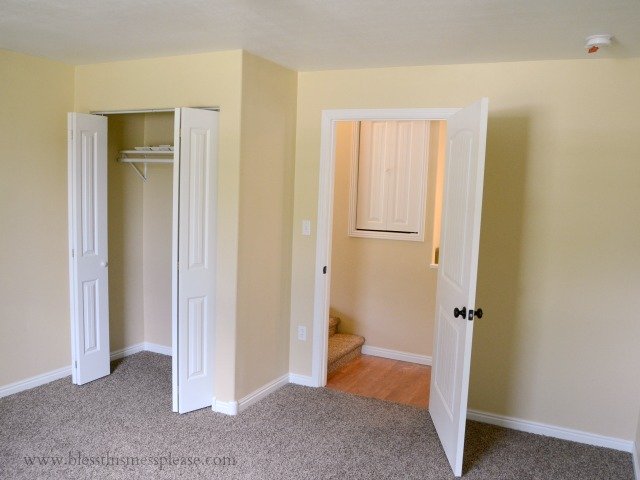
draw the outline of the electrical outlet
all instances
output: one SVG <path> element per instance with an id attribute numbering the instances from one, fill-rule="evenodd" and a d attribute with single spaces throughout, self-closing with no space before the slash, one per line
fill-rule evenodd
<path id="1" fill-rule="evenodd" d="M 304 326 L 298 326 L 298 340 L 302 341 L 306 341 L 306 327 Z"/>

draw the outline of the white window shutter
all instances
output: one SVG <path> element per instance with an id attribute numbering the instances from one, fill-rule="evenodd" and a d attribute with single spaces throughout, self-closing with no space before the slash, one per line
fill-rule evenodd
<path id="1" fill-rule="evenodd" d="M 390 148 L 391 168 L 386 177 L 389 183 L 386 220 L 386 231 L 417 233 L 421 228 L 421 205 L 424 200 L 425 170 L 428 144 L 427 121 L 397 121 L 393 127 L 397 130 L 395 148 Z"/>
<path id="2" fill-rule="evenodd" d="M 388 144 L 387 139 L 388 133 L 387 122 L 379 121 L 362 121 L 360 131 L 360 152 L 358 166 L 356 228 L 360 230 L 386 230 L 387 191 L 388 186 L 386 181 L 387 157 L 387 150 Z"/>
<path id="3" fill-rule="evenodd" d="M 392 238 L 402 238 L 403 234 L 423 235 L 424 226 L 424 204 L 426 200 L 426 174 L 429 138 L 429 121 L 361 121 L 360 126 L 359 151 L 358 157 L 355 232 L 350 233 L 358 236 L 357 231 L 370 232 L 396 232 L 400 235 Z M 388 235 L 380 238 L 390 238 Z"/>

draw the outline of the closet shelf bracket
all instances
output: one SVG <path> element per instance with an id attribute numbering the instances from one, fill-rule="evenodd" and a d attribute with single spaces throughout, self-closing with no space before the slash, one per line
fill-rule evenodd
<path id="1" fill-rule="evenodd" d="M 128 163 L 145 182 L 147 179 L 147 164 L 171 164 L 174 160 L 174 151 L 154 150 L 156 151 L 140 150 L 125 150 L 120 152 L 116 160 L 122 163 Z M 142 169 L 141 167 L 137 164 L 142 164 Z"/>
<path id="2" fill-rule="evenodd" d="M 127 162 L 135 171 L 142 179 L 142 180 L 146 182 L 147 180 L 147 163 L 143 163 L 143 167 L 142 171 L 134 162 Z"/>

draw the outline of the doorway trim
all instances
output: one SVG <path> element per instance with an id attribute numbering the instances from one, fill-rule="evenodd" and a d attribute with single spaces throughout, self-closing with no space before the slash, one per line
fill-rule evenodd
<path id="1" fill-rule="evenodd" d="M 412 120 L 445 121 L 452 115 L 461 110 L 461 108 L 397 108 L 393 109 L 339 109 L 322 111 L 321 126 L 321 137 L 317 223 L 316 260 L 315 259 L 312 355 L 312 385 L 318 387 L 326 386 L 327 379 L 328 340 L 327 335 L 330 297 L 331 259 L 335 170 L 335 136 L 336 123 L 340 121 L 387 120 Z M 327 275 L 322 272 L 326 266 Z"/>

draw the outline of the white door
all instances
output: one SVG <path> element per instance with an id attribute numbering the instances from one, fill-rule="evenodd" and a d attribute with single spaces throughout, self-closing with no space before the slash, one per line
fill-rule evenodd
<path id="1" fill-rule="evenodd" d="M 108 289 L 107 185 L 107 119 L 101 116 L 75 113 L 68 113 L 69 140 L 68 145 L 69 252 L 72 361 L 72 382 L 81 385 L 109 374 L 110 369 Z"/>
<path id="2" fill-rule="evenodd" d="M 488 106 L 488 99 L 484 98 L 449 117 L 447 125 L 448 147 L 446 160 L 445 183 L 442 216 L 442 227 L 437 289 L 436 318 L 429 410 L 444 450 L 455 475 L 461 477 L 464 443 L 473 325 L 474 316 L 483 185 Z"/>
<path id="3" fill-rule="evenodd" d="M 174 258 L 177 264 L 177 273 L 174 277 L 174 344 L 173 360 L 174 388 L 173 409 L 181 413 L 211 406 L 214 389 L 214 356 L 216 241 L 216 208 L 218 112 L 188 108 L 176 109 L 176 135 L 175 141 L 176 159 L 174 169 L 174 229 L 178 238 L 174 240 Z"/>

